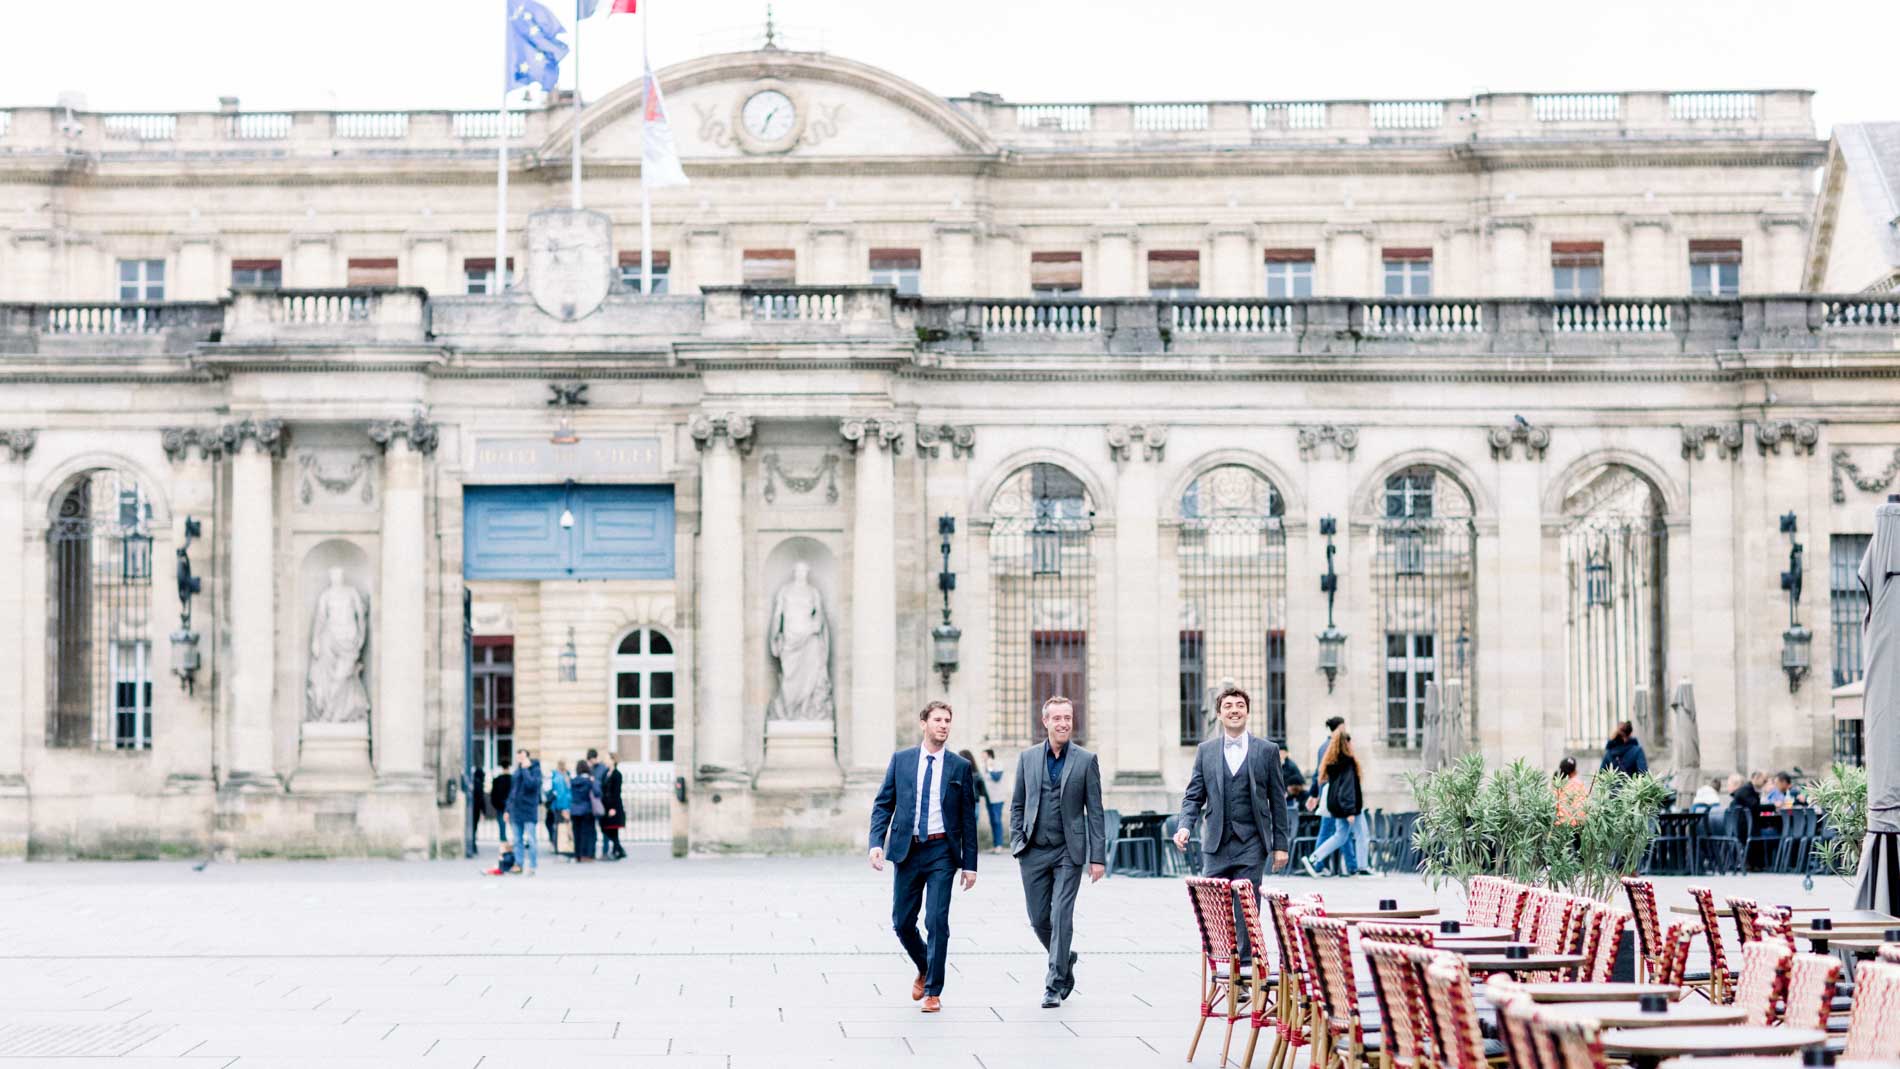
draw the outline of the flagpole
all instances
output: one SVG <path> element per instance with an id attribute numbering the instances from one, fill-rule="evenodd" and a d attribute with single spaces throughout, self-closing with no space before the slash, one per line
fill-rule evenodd
<path id="1" fill-rule="evenodd" d="M 504 88 L 498 113 L 497 145 L 497 186 L 498 194 L 496 215 L 494 281 L 488 290 L 492 295 L 505 292 L 507 278 L 506 267 L 507 198 L 508 180 L 508 97 L 510 81 L 507 65 L 511 27 L 511 19 L 505 16 L 503 24 Z M 504 14 L 508 14 L 507 0 L 504 0 Z"/>
<path id="2" fill-rule="evenodd" d="M 643 158 L 641 177 L 641 263 L 642 295 L 649 297 L 653 294 L 651 242 L 651 210 L 648 168 L 647 163 Z M 648 18 L 652 0 L 647 0 L 638 7 L 641 24 L 643 52 L 643 116 L 651 114 L 652 102 L 646 97 L 654 91 L 657 81 L 651 77 L 650 57 L 648 46 Z M 643 125 L 642 138 L 644 146 L 645 130 Z"/>
<path id="3" fill-rule="evenodd" d="M 573 114 L 572 129 L 572 187 L 571 200 L 573 209 L 578 210 L 583 207 L 581 126 L 582 110 L 581 79 L 581 41 L 584 0 L 575 0 L 574 46 L 573 52 L 574 64 Z"/>

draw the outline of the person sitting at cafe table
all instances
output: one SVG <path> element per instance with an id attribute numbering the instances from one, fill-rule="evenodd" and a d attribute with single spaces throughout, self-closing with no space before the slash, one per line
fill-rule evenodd
<path id="1" fill-rule="evenodd" d="M 1774 776 L 1771 787 L 1764 799 L 1764 803 L 1785 810 L 1805 802 L 1800 795 L 1789 772 L 1781 771 Z"/>

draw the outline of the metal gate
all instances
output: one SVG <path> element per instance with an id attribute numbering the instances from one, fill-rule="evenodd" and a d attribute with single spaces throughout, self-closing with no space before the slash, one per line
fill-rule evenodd
<path id="1" fill-rule="evenodd" d="M 1577 524 L 1565 532 L 1563 554 L 1566 580 L 1567 684 L 1569 699 L 1569 746 L 1600 746 L 1620 721 L 1631 720 L 1652 746 L 1662 743 L 1664 603 L 1666 549 L 1664 525 L 1657 518 L 1646 516 L 1603 516 Z"/>
<path id="2" fill-rule="evenodd" d="M 54 583 L 49 634 L 52 674 L 47 737 L 52 746 L 150 749 L 152 697 L 150 619 L 152 564 L 151 507 L 131 475 L 102 468 L 79 476 L 62 496 L 48 535 Z"/>
<path id="3" fill-rule="evenodd" d="M 672 811 L 674 787 L 673 765 L 669 764 L 619 765 L 622 776 L 622 799 L 626 809 L 627 824 L 622 833 L 623 843 L 670 843 L 672 839 Z"/>
<path id="4" fill-rule="evenodd" d="M 1463 685 L 1467 710 L 1478 708 L 1471 688 L 1476 647 L 1473 584 L 1476 532 L 1470 518 L 1413 518 L 1385 520 L 1375 525 L 1375 595 L 1378 629 L 1376 640 L 1382 644 L 1382 688 L 1384 736 L 1388 747 L 1411 749 L 1423 744 L 1425 684 L 1457 678 Z M 1467 718 L 1467 730 L 1475 730 L 1474 718 Z"/>
<path id="5" fill-rule="evenodd" d="M 1180 530 L 1178 554 L 1181 590 L 1179 741 L 1186 746 L 1209 736 L 1212 694 L 1228 679 L 1253 695 L 1250 731 L 1284 745 L 1286 740 L 1285 628 L 1286 624 L 1286 550 L 1284 528 L 1279 517 L 1263 515 L 1222 515 L 1185 517 Z"/>
<path id="6" fill-rule="evenodd" d="M 1074 702 L 1077 740 L 1087 738 L 1089 644 L 1094 588 L 1091 511 L 1081 482 L 1066 470 L 1051 464 L 1034 464 L 1012 475 L 995 496 L 989 546 L 993 656 L 992 736 L 1008 744 L 1042 739 L 1039 704 L 1053 693 L 1063 693 Z"/>

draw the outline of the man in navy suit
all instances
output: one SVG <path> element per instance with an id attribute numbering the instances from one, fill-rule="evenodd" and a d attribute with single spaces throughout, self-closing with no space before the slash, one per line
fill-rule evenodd
<path id="1" fill-rule="evenodd" d="M 948 917 L 952 884 L 960 870 L 963 889 L 973 888 L 977 869 L 976 796 L 972 764 L 946 748 L 954 711 L 946 702 L 932 701 L 920 712 L 923 744 L 894 753 L 875 801 L 870 828 L 870 864 L 881 872 L 887 859 L 895 865 L 892 926 L 918 969 L 910 994 L 925 1013 L 940 1013 L 949 935 Z M 927 895 L 928 944 L 919 933 L 916 920 Z"/>

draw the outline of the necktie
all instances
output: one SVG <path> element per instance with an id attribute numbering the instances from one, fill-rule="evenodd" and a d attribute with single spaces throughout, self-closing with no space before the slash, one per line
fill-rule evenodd
<path id="1" fill-rule="evenodd" d="M 920 807 L 919 825 L 916 834 L 917 838 L 924 839 L 929 836 L 931 799 L 935 756 L 926 755 L 926 769 L 922 784 L 922 799 Z"/>

